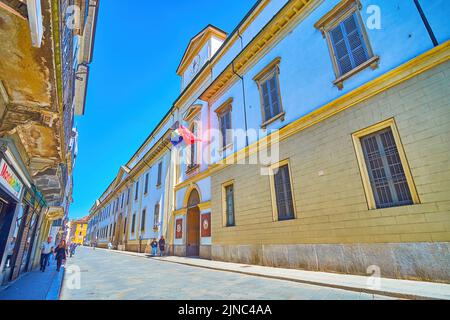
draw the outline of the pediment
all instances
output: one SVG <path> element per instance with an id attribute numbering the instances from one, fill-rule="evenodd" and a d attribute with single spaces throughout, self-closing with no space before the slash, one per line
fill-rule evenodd
<path id="1" fill-rule="evenodd" d="M 227 36 L 227 33 L 220 29 L 212 25 L 209 25 L 206 27 L 191 39 L 184 53 L 181 61 L 176 71 L 178 75 L 182 75 L 187 68 L 190 64 L 196 55 L 198 55 L 200 51 L 210 38 L 214 36 L 222 40 L 225 40 Z"/>

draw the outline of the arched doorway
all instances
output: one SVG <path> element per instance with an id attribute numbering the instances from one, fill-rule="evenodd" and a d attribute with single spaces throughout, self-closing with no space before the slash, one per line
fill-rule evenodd
<path id="1" fill-rule="evenodd" d="M 200 244 L 200 210 L 198 206 L 200 202 L 200 197 L 198 191 L 195 189 L 191 191 L 187 204 L 187 226 L 186 249 L 186 256 L 199 256 Z"/>

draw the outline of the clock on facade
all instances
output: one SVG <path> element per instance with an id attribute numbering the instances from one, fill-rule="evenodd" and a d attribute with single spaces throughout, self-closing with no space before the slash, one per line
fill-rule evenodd
<path id="1" fill-rule="evenodd" d="M 196 55 L 198 56 L 194 57 L 192 64 L 191 74 L 192 76 L 196 74 L 199 71 L 201 62 L 201 57 L 200 55 Z"/>

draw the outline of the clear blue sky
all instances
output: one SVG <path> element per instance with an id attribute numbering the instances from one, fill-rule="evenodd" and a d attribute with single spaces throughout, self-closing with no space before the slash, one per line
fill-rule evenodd
<path id="1" fill-rule="evenodd" d="M 94 52 L 94 60 L 91 67 L 85 116 L 76 118 L 75 122 L 79 132 L 79 150 L 74 175 L 73 203 L 70 210 L 70 218 L 78 218 L 87 215 L 90 208 L 116 176 L 120 166 L 126 163 L 168 110 L 180 92 L 180 80 L 175 72 L 189 40 L 208 24 L 212 24 L 230 33 L 257 0 L 238 0 L 216 1 L 211 0 L 133 1 L 101 1 L 98 20 Z"/>

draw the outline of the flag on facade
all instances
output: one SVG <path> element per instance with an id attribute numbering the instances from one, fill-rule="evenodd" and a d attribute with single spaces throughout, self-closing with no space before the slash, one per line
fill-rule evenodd
<path id="1" fill-rule="evenodd" d="M 202 139 L 197 137 L 188 129 L 181 125 L 180 126 L 177 130 L 178 130 L 182 137 L 184 142 L 188 145 L 191 145 L 198 141 L 203 141 Z"/>
<path id="2" fill-rule="evenodd" d="M 173 146 L 177 146 L 179 144 L 183 141 L 183 138 L 180 132 L 179 133 L 179 129 L 175 129 L 171 134 L 171 135 L 170 139 Z"/>

